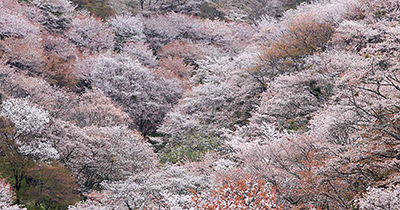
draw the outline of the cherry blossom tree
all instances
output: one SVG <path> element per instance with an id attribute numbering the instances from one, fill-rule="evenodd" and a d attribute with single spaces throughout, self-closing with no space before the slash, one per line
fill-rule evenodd
<path id="1" fill-rule="evenodd" d="M 42 141 L 40 140 L 35 140 L 37 141 L 32 141 L 28 143 L 20 142 L 19 143 L 19 148 L 18 148 L 20 153 L 26 156 L 32 156 L 36 159 L 42 161 L 46 161 L 55 160 L 59 159 L 59 155 L 57 151 L 53 146 L 48 143 L 47 142 L 46 144 L 47 140 Z"/>
<path id="2" fill-rule="evenodd" d="M 254 116 L 253 120 L 265 121 L 272 123 L 277 123 L 286 128 L 294 130 L 305 129 L 306 125 L 313 115 L 326 101 L 332 93 L 332 86 L 329 80 L 317 72 L 307 71 L 287 76 L 280 76 L 268 85 L 268 90 L 263 94 L 260 106 Z"/>
<path id="3" fill-rule="evenodd" d="M 66 60 L 72 60 L 76 59 L 79 55 L 77 48 L 77 47 L 64 37 L 57 35 L 47 35 L 43 37 L 43 46 L 45 50 L 45 55 L 48 56 L 56 56 Z"/>
<path id="4" fill-rule="evenodd" d="M 153 51 L 150 48 L 149 44 L 147 44 L 143 42 L 135 42 L 137 43 L 132 42 L 128 42 L 124 44 L 122 48 L 122 52 L 134 57 L 144 65 L 155 66 L 157 65 L 156 57 L 153 55 Z"/>
<path id="5" fill-rule="evenodd" d="M 244 24 L 227 23 L 222 21 L 202 20 L 198 18 L 176 13 L 167 13 L 169 14 L 156 16 L 145 20 L 144 23 L 145 27 L 144 32 L 153 49 L 157 52 L 164 45 L 169 43 L 177 39 L 186 39 L 208 43 L 224 48 L 229 52 L 236 52 L 240 50 L 244 43 L 250 42 L 249 41 L 254 32 L 255 32 L 251 26 Z"/>
<path id="6" fill-rule="evenodd" d="M 103 202 L 111 201 L 116 208 L 123 209 L 128 209 L 137 208 L 141 209 L 146 208 L 172 208 L 185 209 L 189 208 L 192 204 L 191 198 L 192 194 L 190 190 L 194 190 L 209 189 L 211 186 L 211 178 L 206 176 L 193 174 L 186 170 L 178 167 L 169 167 L 159 171 L 155 171 L 151 174 L 137 174 L 124 181 L 116 182 L 104 182 L 102 185 L 106 191 L 112 193 L 104 198 Z"/>
<path id="7" fill-rule="evenodd" d="M 143 33 L 144 26 L 143 25 L 142 18 L 139 16 L 137 16 L 119 15 L 119 16 L 112 17 L 109 21 L 109 22 L 113 29 L 115 34 L 116 42 L 116 49 L 121 50 L 122 46 L 127 42 L 135 42 L 144 40 L 145 36 Z"/>
<path id="8" fill-rule="evenodd" d="M 9 99 L 4 102 L 1 110 L 0 115 L 5 117 L 11 120 L 15 124 L 18 133 L 27 134 L 34 134 L 40 132 L 44 125 L 49 122 L 48 114 L 49 113 L 41 109 L 34 106 L 29 105 L 28 101 L 25 99 Z"/>
<path id="9" fill-rule="evenodd" d="M 0 16 L 0 39 L 2 53 L 2 57 L 6 55 L 8 63 L 19 68 L 38 72 L 43 65 L 41 42 L 42 41 L 41 34 L 41 26 L 30 19 L 29 15 L 30 11 L 29 12 L 30 7 L 12 0 L 2 1 L 1 0 L 0 5 L 3 11 Z"/>
<path id="10" fill-rule="evenodd" d="M 100 88 L 105 94 L 124 107 L 124 111 L 128 113 L 133 120 L 136 128 L 145 135 L 154 133 L 157 127 L 162 121 L 165 115 L 177 101 L 180 97 L 182 93 L 180 86 L 174 81 L 156 77 L 156 75 L 143 66 L 137 61 L 128 56 L 120 55 L 113 56 L 107 55 L 100 55 L 96 60 L 91 73 L 94 85 Z"/>
<path id="11" fill-rule="evenodd" d="M 200 66 L 195 71 L 195 75 L 191 77 L 191 83 L 198 86 L 193 87 L 191 92 L 187 96 L 181 106 L 185 112 L 194 116 L 200 121 L 204 122 L 204 124 L 208 124 L 212 123 L 220 127 L 226 127 L 236 121 L 245 121 L 248 116 L 249 110 L 253 109 L 257 100 L 256 97 L 262 90 L 257 82 L 246 72 L 240 69 L 247 65 L 240 56 L 232 58 L 226 56 L 219 58 L 209 58 L 206 60 L 199 61 Z"/>
<path id="12" fill-rule="evenodd" d="M 240 68 L 245 65 L 240 56 L 233 58 L 226 57 L 203 60 L 199 60 L 199 67 L 193 71 L 196 73 L 190 79 L 193 87 L 185 93 L 179 104 L 170 112 L 158 131 L 166 135 L 162 141 L 167 143 L 167 148 L 173 148 L 181 146 L 185 149 L 188 139 L 195 139 L 200 142 L 196 143 L 201 145 L 204 140 L 215 137 L 221 128 L 231 128 L 236 124 L 245 124 L 249 116 L 249 112 L 253 109 L 257 99 L 257 94 L 262 90 L 254 79 L 245 71 L 241 71 Z M 222 150 L 223 146 L 219 148 L 214 151 Z"/>
<path id="13" fill-rule="evenodd" d="M 6 1 L 2 0 L 0 4 L 3 10 L 0 16 L 0 25 L 1 27 L 0 32 L 0 36 L 3 40 L 4 37 L 16 37 L 21 38 L 30 36 L 34 36 L 40 34 L 40 26 L 36 24 L 30 20 L 26 13 L 24 15 L 24 10 L 22 5 L 21 5 L 16 1 Z"/>
<path id="14" fill-rule="evenodd" d="M 78 202 L 77 204 L 69 206 L 68 209 L 69 210 L 91 210 L 95 209 L 102 210 L 109 210 L 113 209 L 113 206 L 102 203 L 96 202 L 89 200 L 88 200 L 84 202 Z"/>
<path id="15" fill-rule="evenodd" d="M 35 77 L 32 77 L 24 73 L 18 72 L 13 68 L 4 65 L 0 67 L 3 78 L 1 82 L 1 89 L 5 96 L 9 96 L 15 98 L 26 98 L 29 94 L 29 101 L 33 103 L 38 105 L 43 108 L 48 112 L 51 117 L 64 119 L 69 116 L 71 109 L 76 102 L 77 99 L 75 95 L 70 92 L 62 88 L 58 88 L 51 85 L 43 79 Z"/>
<path id="16" fill-rule="evenodd" d="M 75 9 L 71 1 L 67 0 L 34 0 L 33 3 L 35 6 L 41 10 L 43 15 L 41 17 L 37 17 L 38 21 L 50 32 L 60 32 L 64 31 L 69 28 L 69 26 L 72 17 L 72 13 Z"/>
<path id="17" fill-rule="evenodd" d="M 7 183 L 6 183 L 5 179 L 1 179 L 0 184 L 0 203 L 0 208 L 2 208 L 11 204 L 13 199 L 12 198 L 13 196 L 11 188 L 9 184 Z"/>
<path id="18" fill-rule="evenodd" d="M 378 209 L 378 210 L 382 209 L 395 209 L 399 208 L 399 198 L 400 194 L 399 187 L 397 186 L 391 186 L 387 188 L 382 188 L 370 187 L 368 188 L 366 193 L 363 194 L 362 198 L 356 200 L 356 202 L 361 210 Z"/>
<path id="19" fill-rule="evenodd" d="M 5 210 L 26 210 L 26 208 L 22 208 L 21 206 L 17 205 L 12 205 L 13 201 L 13 193 L 11 188 L 9 184 L 7 183 L 6 183 L 5 179 L 1 179 L 0 182 L 0 209 Z"/>
<path id="20" fill-rule="evenodd" d="M 44 135 L 57 150 L 60 156 L 60 160 L 69 167 L 75 177 L 79 180 L 79 184 L 87 190 L 97 186 L 104 180 L 120 180 L 139 171 L 145 171 L 154 166 L 154 156 L 149 146 L 145 143 L 140 135 L 123 126 L 107 127 L 100 127 L 92 126 L 81 129 L 67 122 L 59 121 L 55 121 L 52 125 L 47 128 Z"/>
<path id="21" fill-rule="evenodd" d="M 123 112 L 123 108 L 113 104 L 112 100 L 104 95 L 99 89 L 93 88 L 95 89 L 89 90 L 80 96 L 78 100 L 79 102 L 75 106 L 71 107 L 69 114 L 66 119 L 69 121 L 74 122 L 75 125 L 80 127 L 95 126 L 102 127 L 124 125 L 129 125 L 132 121 L 127 113 Z"/>
<path id="22" fill-rule="evenodd" d="M 72 19 L 71 25 L 71 29 L 66 34 L 69 39 L 81 50 L 87 49 L 91 52 L 99 52 L 105 50 L 113 49 L 114 45 L 114 36 L 112 28 L 106 24 L 101 21 L 101 20 L 90 15 L 86 12 L 80 12 L 76 17 Z"/>

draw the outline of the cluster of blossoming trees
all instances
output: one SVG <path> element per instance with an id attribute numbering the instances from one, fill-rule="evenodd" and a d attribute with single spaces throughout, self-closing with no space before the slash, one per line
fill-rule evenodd
<path id="1" fill-rule="evenodd" d="M 277 1 L 257 1 L 258 12 L 264 14 L 251 24 L 229 18 L 222 20 L 212 20 L 175 12 L 151 12 L 133 15 L 125 10 L 105 19 L 98 18 L 67 0 L 0 0 L 0 209 L 105 209 L 334 209 L 387 210 L 400 208 L 400 22 L 400 2 L 396 0 L 345 0 L 315 1 L 298 5 L 296 9 L 287 10 Z M 206 1 L 190 1 L 196 6 Z"/>

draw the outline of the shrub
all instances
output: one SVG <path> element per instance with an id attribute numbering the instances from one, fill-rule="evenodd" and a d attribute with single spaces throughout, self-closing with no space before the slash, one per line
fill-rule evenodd
<path id="1" fill-rule="evenodd" d="M 200 161 L 205 153 L 212 151 L 218 151 L 222 144 L 222 139 L 218 137 L 214 136 L 208 137 L 204 137 L 196 135 L 187 137 L 180 142 L 171 145 L 167 145 L 163 150 L 159 160 L 163 163 L 173 163 L 171 164 L 179 163 L 183 163 L 187 161 Z"/>

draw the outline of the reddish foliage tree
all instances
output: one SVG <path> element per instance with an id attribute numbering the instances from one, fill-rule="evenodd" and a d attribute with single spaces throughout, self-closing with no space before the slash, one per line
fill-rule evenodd
<path id="1" fill-rule="evenodd" d="M 283 209 L 282 205 L 277 205 L 276 187 L 269 187 L 267 182 L 265 180 L 250 176 L 247 176 L 243 179 L 237 180 L 233 180 L 229 177 L 224 180 L 224 184 L 218 189 L 213 192 L 210 197 L 202 198 L 200 195 L 193 191 L 194 195 L 193 200 L 197 207 L 201 209 L 213 210 L 222 209 L 256 209 L 277 210 L 281 210 Z"/>

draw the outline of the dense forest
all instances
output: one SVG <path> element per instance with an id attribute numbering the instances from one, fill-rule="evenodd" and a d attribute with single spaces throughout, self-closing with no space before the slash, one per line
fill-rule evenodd
<path id="1" fill-rule="evenodd" d="M 220 210 L 228 209 L 289 210 L 400 210 L 400 0 L 111 0 L 0 0 L 0 210 L 94 210 L 197 209 Z"/>

